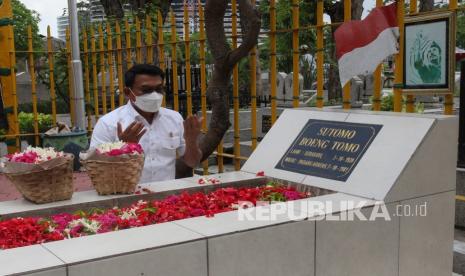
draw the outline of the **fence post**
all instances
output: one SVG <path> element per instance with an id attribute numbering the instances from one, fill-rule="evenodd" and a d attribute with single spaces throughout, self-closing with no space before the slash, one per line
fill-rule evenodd
<path id="1" fill-rule="evenodd" d="M 2 20 L 2 24 L 0 24 L 0 47 L 5 50 L 0 53 L 0 63 L 5 65 L 5 67 L 0 68 L 0 76 L 2 85 L 1 90 L 4 110 L 9 129 L 8 132 L 8 137 L 14 137 L 16 142 L 13 142 L 9 139 L 7 140 L 8 150 L 11 153 L 20 149 L 19 128 L 17 103 L 16 86 L 15 55 L 13 29 L 13 17 L 11 5 L 11 0 L 4 0 L 2 5 L 0 5 L 0 17 Z"/>
<path id="2" fill-rule="evenodd" d="M 293 108 L 299 107 L 299 60 L 300 56 L 299 45 L 299 0 L 292 0 L 292 29 L 293 33 L 292 34 L 293 56 Z"/>
<path id="3" fill-rule="evenodd" d="M 415 103 L 415 99 L 414 95 L 407 95 L 406 107 L 406 111 L 407 113 L 411 113 L 415 112 L 415 108 L 414 103 Z M 417 5 L 417 0 L 410 0 L 409 13 L 412 15 L 416 14 L 418 12 Z"/>
<path id="4" fill-rule="evenodd" d="M 107 41 L 107 57 L 108 61 L 109 79 L 110 104 L 111 111 L 115 109 L 115 100 L 114 73 L 113 69 L 114 69 L 113 57 L 114 59 L 113 50 L 113 38 L 112 33 L 109 22 L 108 21 L 106 25 Z"/>
<path id="5" fill-rule="evenodd" d="M 385 85 L 381 83 L 382 81 L 382 64 L 379 64 L 376 69 L 373 75 L 374 79 L 373 88 L 373 98 L 372 102 L 373 110 L 376 111 L 380 111 L 381 109 L 381 93 L 384 86 Z M 383 0 L 376 0 L 376 7 L 379 7 L 383 6 Z M 415 2 L 416 5 L 416 0 L 413 0 L 412 3 Z"/>
<path id="6" fill-rule="evenodd" d="M 92 25 L 90 29 L 91 41 L 92 62 L 93 86 L 94 107 L 94 112 L 96 120 L 98 120 L 99 116 L 99 101 L 98 96 L 99 98 L 98 85 L 97 64 L 96 44 L 94 27 Z"/>
<path id="7" fill-rule="evenodd" d="M 200 43 L 200 76 L 201 100 L 202 118 L 203 116 L 202 125 L 202 130 L 205 134 L 207 131 L 207 112 L 206 108 L 207 104 L 206 95 L 206 81 L 207 83 L 206 77 L 205 44 L 206 39 L 204 26 L 205 22 L 203 8 L 200 0 L 198 0 L 199 14 Z M 202 162 L 203 170 L 203 174 L 206 175 L 208 174 L 208 158 Z M 234 1 L 236 0 L 231 0 Z"/>
<path id="8" fill-rule="evenodd" d="M 234 165 L 236 171 L 240 170 L 240 153 L 241 155 L 240 146 L 240 135 L 239 112 L 239 108 L 240 104 L 239 97 L 239 73 L 238 64 L 235 64 L 233 70 L 233 95 L 234 117 Z M 234 50 L 238 47 L 237 38 L 238 38 L 237 33 L 237 0 L 232 0 L 231 6 L 232 10 L 231 9 L 232 15 L 232 46 Z"/>
<path id="9" fill-rule="evenodd" d="M 147 32 L 146 41 L 146 46 L 147 52 L 146 63 L 148 63 L 152 64 L 153 62 L 153 45 L 152 32 L 153 32 L 151 16 L 150 15 L 146 15 L 146 28 Z"/>
<path id="10" fill-rule="evenodd" d="M 99 41 L 100 61 L 100 73 L 101 75 L 100 80 L 101 86 L 102 106 L 102 113 L 105 114 L 107 113 L 107 106 L 106 85 L 106 72 L 105 53 L 104 42 L 102 26 L 101 24 L 98 25 Z"/>
<path id="11" fill-rule="evenodd" d="M 161 14 L 160 10 L 158 10 L 157 14 L 157 18 L 158 38 L 157 42 L 158 44 L 158 58 L 160 67 L 164 73 L 166 70 L 165 62 L 164 43 L 163 22 L 162 14 Z M 166 108 L 166 94 L 163 98 L 162 106 Z M 165 76 L 165 79 L 169 77 Z"/>
<path id="12" fill-rule="evenodd" d="M 90 91 L 90 85 L 89 64 L 89 58 L 88 39 L 87 32 L 85 28 L 83 30 L 83 49 L 85 72 L 84 71 L 85 77 L 85 87 L 86 109 L 88 123 L 87 126 L 88 133 L 90 134 L 92 130 L 92 122 L 90 106 L 91 102 Z"/>
<path id="13" fill-rule="evenodd" d="M 184 11 L 184 32 L 185 54 L 185 64 L 186 72 L 185 70 L 186 77 L 186 81 L 187 103 L 187 112 L 188 116 L 193 114 L 192 113 L 192 99 L 191 76 L 190 53 L 190 37 L 189 32 L 190 34 L 188 17 L 187 2 L 185 2 L 183 7 Z"/>
<path id="14" fill-rule="evenodd" d="M 405 0 L 397 0 L 397 14 L 399 29 L 399 53 L 395 55 L 395 73 L 394 96 L 394 112 L 402 112 L 402 93 L 403 73 L 403 69 L 404 37 L 404 6 Z"/>
<path id="15" fill-rule="evenodd" d="M 323 0 L 318 0 L 317 5 L 317 64 L 317 108 L 323 108 L 324 104 L 324 46 L 324 37 L 323 28 L 324 24 L 323 19 L 324 8 L 324 4 Z"/>
<path id="16" fill-rule="evenodd" d="M 142 63 L 141 48 L 142 47 L 141 42 L 141 27 L 140 20 L 138 16 L 136 16 L 136 54 L 136 60 L 138 64 Z"/>
<path id="17" fill-rule="evenodd" d="M 122 59 L 123 61 L 122 55 L 122 51 L 121 32 L 121 28 L 118 22 L 116 22 L 115 30 L 116 34 L 117 52 L 117 71 L 118 79 L 119 99 L 119 106 L 122 106 L 124 103 L 124 94 L 123 90 L 124 90 L 123 80 Z"/>
<path id="18" fill-rule="evenodd" d="M 132 67 L 132 56 L 131 41 L 130 26 L 127 19 L 126 18 L 124 22 L 125 28 L 125 38 L 126 58 L 127 66 L 128 68 Z"/>
<path id="19" fill-rule="evenodd" d="M 451 90 L 449 94 L 445 95 L 444 110 L 444 114 L 447 115 L 453 115 L 454 95 L 455 84 L 453 83 L 452 82 L 453 87 L 451 87 Z M 449 3 L 449 8 L 450 10 L 455 12 L 457 8 L 458 2 L 457 4 L 457 0 L 450 0 Z M 455 45 L 455 39 L 453 39 L 453 45 Z M 453 72 L 450 72 L 450 74 L 454 74 L 454 70 Z M 452 60 L 455 61 L 455 58 Z M 454 68 L 455 68 L 455 66 L 451 67 Z"/>
<path id="20" fill-rule="evenodd" d="M 27 31 L 28 39 L 28 62 L 29 72 L 31 80 L 31 86 L 32 102 L 34 121 L 35 146 L 39 146 L 39 132 L 38 123 L 37 104 L 36 81 L 35 77 L 34 60 L 33 44 L 32 29 L 31 25 L 28 25 Z"/>
<path id="21" fill-rule="evenodd" d="M 71 60 L 71 47 L 70 34 L 70 30 L 68 27 L 66 30 L 66 55 L 67 59 L 68 81 L 68 89 L 69 105 L 70 111 L 71 125 L 74 126 L 75 124 L 76 117 L 75 116 L 75 108 L 74 103 L 75 99 L 74 94 L 74 86 L 73 82 L 74 80 L 72 76 L 73 76 Z"/>
<path id="22" fill-rule="evenodd" d="M 54 126 L 56 123 L 56 94 L 55 90 L 54 69 L 54 56 L 52 40 L 50 28 L 50 26 L 47 26 L 47 52 L 48 54 L 49 72 L 50 94 L 51 100 L 52 118 Z"/>
<path id="23" fill-rule="evenodd" d="M 343 88 L 343 108 L 346 109 L 350 109 L 351 107 L 351 85 L 350 80 Z M 351 12 L 351 0 L 344 0 L 344 22 L 347 22 L 351 21 L 352 17 Z"/>
<path id="24" fill-rule="evenodd" d="M 176 24 L 175 20 L 174 11 L 171 9 L 170 13 L 171 33 L 172 56 L 171 60 L 172 62 L 172 69 L 173 75 L 172 80 L 173 78 L 172 85 L 173 93 L 174 109 L 175 111 L 179 111 L 178 91 L 178 87 L 177 56 L 177 48 L 176 50 L 177 44 Z"/>

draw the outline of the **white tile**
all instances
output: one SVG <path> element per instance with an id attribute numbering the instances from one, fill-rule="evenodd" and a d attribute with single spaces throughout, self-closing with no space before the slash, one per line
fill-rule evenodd
<path id="1" fill-rule="evenodd" d="M 391 217 L 391 221 L 386 221 L 382 218 L 375 221 L 362 221 L 358 220 L 352 221 L 316 221 L 316 275 L 327 276 L 327 275 L 368 276 L 390 276 L 397 275 L 398 267 L 398 251 L 399 221 L 399 217 Z M 362 209 L 362 213 L 367 217 L 371 213 L 372 207 Z M 391 214 L 394 209 L 394 205 L 388 205 L 388 210 Z M 423 275 L 421 274 L 410 274 L 410 276 L 415 275 Z"/>
<path id="2" fill-rule="evenodd" d="M 421 275 L 427 276 L 450 275 L 452 271 L 454 228 L 454 192 L 450 192 L 419 198 L 401 202 L 404 215 L 400 217 L 400 262 L 399 266 L 400 276 Z M 426 216 L 421 216 L 416 210 L 426 203 Z M 407 216 L 410 212 L 411 216 Z"/>
<path id="3" fill-rule="evenodd" d="M 244 165 L 241 170 L 255 174 L 260 171 L 264 171 L 265 175 L 294 182 L 301 183 L 304 177 L 302 174 L 275 169 L 276 165 L 300 132 L 309 119 L 335 120 L 342 121 L 349 115 L 342 113 L 321 112 L 304 110 L 293 110 L 287 109 L 282 114 L 252 154 Z"/>
<path id="4" fill-rule="evenodd" d="M 27 276 L 68 276 L 67 271 L 68 270 L 64 267 L 62 268 L 60 268 L 48 270 L 27 274 Z"/>
<path id="5" fill-rule="evenodd" d="M 201 234 L 201 235 L 209 237 L 243 231 L 278 224 L 289 222 L 296 220 L 302 220 L 306 217 L 299 216 L 300 212 L 296 210 L 288 203 L 278 203 L 267 206 L 254 207 L 247 209 L 249 214 L 241 216 L 241 211 L 233 211 L 217 214 L 213 217 L 198 217 L 175 221 L 176 224 Z"/>
<path id="6" fill-rule="evenodd" d="M 156 193 L 161 192 L 166 192 L 186 189 L 191 188 L 209 187 L 211 186 L 213 187 L 217 184 L 199 184 L 198 180 L 204 176 L 194 175 L 193 177 L 185 178 L 174 180 L 165 181 L 148 183 L 138 185 L 142 188 L 146 188 Z M 232 172 L 228 172 L 219 174 L 212 174 L 207 176 L 207 177 L 219 179 L 221 183 L 229 183 L 247 180 L 256 179 L 256 175 L 247 172 L 237 171 Z"/>
<path id="7" fill-rule="evenodd" d="M 314 219 L 318 220 L 325 216 L 342 212 L 346 212 L 350 210 L 359 209 L 368 207 L 372 206 L 376 204 L 381 204 L 383 203 L 370 200 L 365 198 L 357 197 L 341 193 L 334 193 L 332 194 L 325 195 L 314 197 L 310 197 L 305 199 L 297 200 L 289 202 L 289 204 L 293 204 L 294 208 L 307 214 L 306 217 L 309 219 Z"/>
<path id="8" fill-rule="evenodd" d="M 30 273 L 45 270 L 49 270 L 62 267 L 64 268 L 65 264 L 55 256 L 40 245 L 29 246 L 4 250 L 0 250 L 0 275 L 5 275 L 26 273 Z"/>
<path id="9" fill-rule="evenodd" d="M 68 276 L 99 276 L 103 275 L 122 276 L 134 275 L 155 276 L 161 275 L 164 276 L 203 276 L 207 275 L 207 249 L 206 240 L 193 242 L 130 254 L 118 256 L 106 259 L 72 265 L 68 269 Z"/>
<path id="10" fill-rule="evenodd" d="M 72 264 L 78 262 L 83 262 L 98 258 L 105 258 L 121 254 L 125 254 L 137 251 L 149 250 L 159 247 L 181 243 L 195 240 L 202 239 L 202 236 L 172 223 L 163 223 L 159 224 L 107 233 L 48 243 L 43 245 L 67 264 Z"/>
<path id="11" fill-rule="evenodd" d="M 70 200 L 61 201 L 43 204 L 36 204 L 28 201 L 24 199 L 9 201 L 0 202 L 0 216 L 10 214 L 48 209 L 57 207 L 68 206 L 93 202 L 105 200 L 109 200 L 113 199 L 128 196 L 126 195 L 117 195 L 99 196 L 95 190 L 90 190 L 92 191 L 75 192 Z"/>
<path id="12" fill-rule="evenodd" d="M 372 124 L 377 124 L 383 126 L 347 180 L 344 182 L 321 178 L 312 176 L 308 176 L 304 179 L 304 183 L 315 186 L 346 193 L 378 200 L 383 200 L 395 182 L 422 141 L 434 122 L 434 119 L 414 117 L 361 114 L 350 113 L 345 122 Z"/>
<path id="13" fill-rule="evenodd" d="M 223 183 L 236 182 L 240 181 L 254 179 L 259 178 L 261 178 L 256 176 L 256 174 L 248 172 L 240 171 L 236 171 L 232 172 L 229 172 L 209 175 L 208 177 L 213 177 L 218 179 Z M 196 175 L 195 179 L 199 179 L 201 177 Z"/>
<path id="14" fill-rule="evenodd" d="M 218 276 L 255 275 L 280 276 L 287 275 L 298 276 L 302 275 L 310 276 L 314 275 L 314 268 L 315 222 L 302 221 L 281 225 L 268 227 L 260 229 L 218 237 L 208 239 L 209 261 L 209 276 Z"/>
<path id="15" fill-rule="evenodd" d="M 402 200 L 424 196 L 447 191 L 455 190 L 456 186 L 456 182 L 457 146 L 456 142 L 458 138 L 458 121 L 456 117 L 452 119 L 445 119 L 437 120 L 407 165 L 386 197 L 385 201 L 389 202 Z"/>
<path id="16" fill-rule="evenodd" d="M 153 192 L 162 192 L 174 190 L 184 189 L 193 187 L 197 187 L 200 185 L 192 178 L 184 178 L 182 179 L 172 180 L 155 182 L 145 183 L 137 185 L 142 188 L 146 188 L 152 191 Z"/>

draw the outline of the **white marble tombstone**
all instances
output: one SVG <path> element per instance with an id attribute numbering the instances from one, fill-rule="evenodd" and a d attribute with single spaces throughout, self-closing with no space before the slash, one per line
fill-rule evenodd
<path id="1" fill-rule="evenodd" d="M 261 74 L 261 96 L 269 97 L 271 94 L 270 76 L 270 74 L 269 72 L 265 72 Z"/>
<path id="2" fill-rule="evenodd" d="M 294 87 L 293 80 L 293 72 L 290 72 L 287 76 L 286 75 L 284 87 L 285 85 L 285 93 L 284 98 L 286 102 L 292 103 L 293 99 L 293 91 Z M 303 77 L 300 73 L 299 75 L 299 98 L 302 93 L 303 89 Z"/>
<path id="3" fill-rule="evenodd" d="M 284 101 L 285 87 L 285 79 L 287 75 L 286 73 L 282 72 L 278 72 L 277 75 L 277 91 L 276 98 L 278 103 L 282 102 Z"/>

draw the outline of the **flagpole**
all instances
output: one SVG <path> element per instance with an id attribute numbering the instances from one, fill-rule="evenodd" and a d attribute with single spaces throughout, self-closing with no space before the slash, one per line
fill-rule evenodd
<path id="1" fill-rule="evenodd" d="M 70 104 L 74 105 L 75 115 L 74 121 L 77 127 L 81 129 L 81 130 L 85 130 L 85 109 L 83 87 L 82 65 L 80 57 L 79 39 L 77 7 L 76 0 L 68 0 L 69 21 L 70 25 L 71 33 L 72 57 L 72 76 L 68 77 L 73 77 L 74 91 L 74 101 Z"/>

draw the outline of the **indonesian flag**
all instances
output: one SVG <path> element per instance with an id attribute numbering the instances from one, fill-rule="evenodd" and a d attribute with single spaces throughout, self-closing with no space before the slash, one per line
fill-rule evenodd
<path id="1" fill-rule="evenodd" d="M 390 5 L 376 8 L 363 20 L 347 22 L 343 24 L 335 31 L 336 51 L 339 67 L 340 79 L 343 87 L 354 76 L 362 74 L 368 74 L 374 72 L 379 64 L 387 57 L 398 52 L 398 46 L 399 30 L 397 20 L 397 5 L 394 3 Z"/>
<path id="2" fill-rule="evenodd" d="M 465 59 L 465 50 L 460 48 L 456 47 L 455 54 L 456 52 L 456 61 L 460 61 L 464 59 Z"/>

